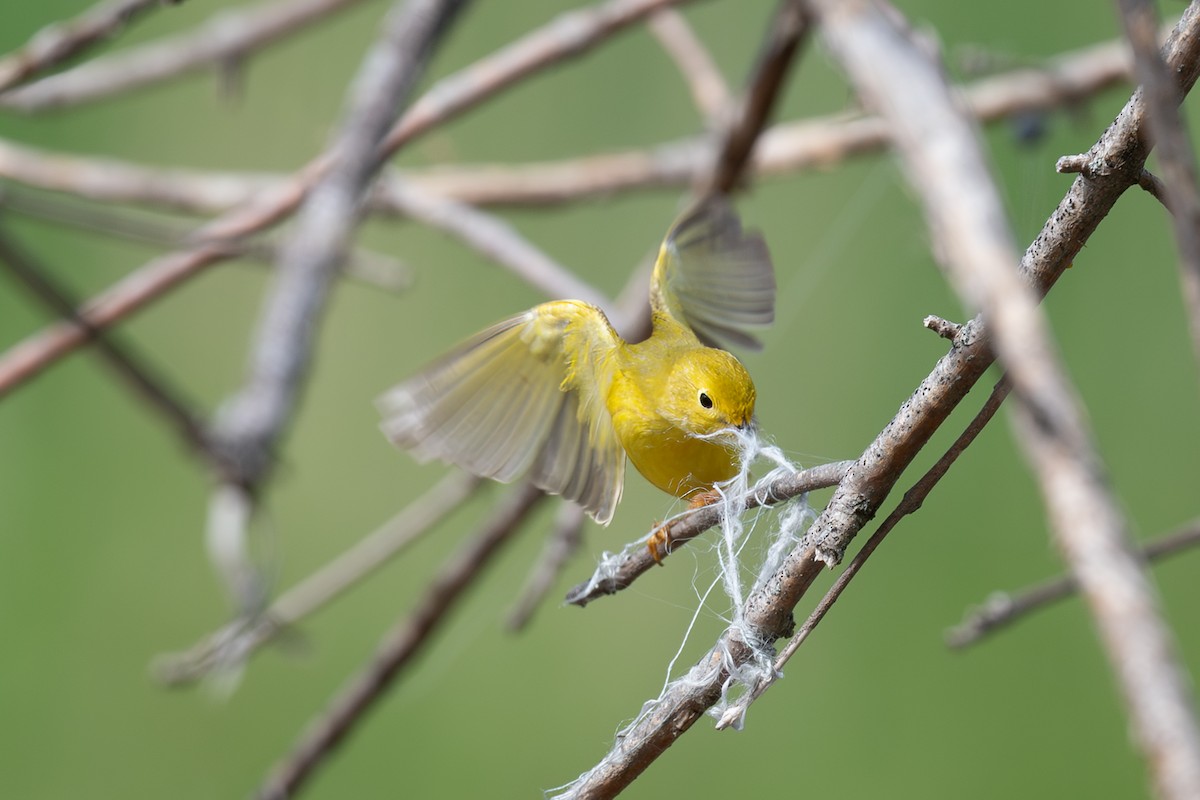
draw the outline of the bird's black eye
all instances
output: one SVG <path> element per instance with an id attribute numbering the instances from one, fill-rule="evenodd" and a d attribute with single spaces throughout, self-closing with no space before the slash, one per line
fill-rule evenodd
<path id="1" fill-rule="evenodd" d="M 702 407 L 706 409 L 711 409 L 713 406 L 713 402 L 707 393 L 702 391 L 699 395 L 699 401 Z"/>

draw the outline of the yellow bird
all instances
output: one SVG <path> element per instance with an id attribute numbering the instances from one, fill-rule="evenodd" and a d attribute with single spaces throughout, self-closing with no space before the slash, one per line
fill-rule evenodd
<path id="1" fill-rule="evenodd" d="M 473 473 L 506 482 L 528 473 L 535 486 L 579 503 L 598 523 L 609 523 L 622 493 L 626 455 L 649 482 L 674 496 L 707 502 L 715 483 L 734 477 L 739 467 L 736 431 L 753 426 L 756 392 L 750 376 L 735 356 L 714 346 L 722 341 L 755 347 L 759 344 L 743 329 L 769 324 L 774 318 L 775 278 L 767 249 L 759 233 L 743 231 L 736 215 L 722 198 L 712 196 L 698 203 L 671 227 L 660 248 L 651 282 L 652 334 L 643 342 L 629 343 L 620 338 L 600 309 L 576 300 L 551 301 L 500 322 L 476 335 L 414 378 L 390 390 L 379 401 L 386 436 L 421 459 L 441 458 Z"/>

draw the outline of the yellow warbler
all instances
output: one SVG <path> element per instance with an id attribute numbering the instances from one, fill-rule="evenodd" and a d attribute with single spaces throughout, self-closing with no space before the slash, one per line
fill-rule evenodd
<path id="1" fill-rule="evenodd" d="M 774 315 L 775 279 L 766 246 L 759 234 L 743 232 L 737 217 L 722 198 L 710 197 L 697 204 L 671 227 L 660 248 L 651 283 L 652 335 L 640 343 L 623 342 L 600 309 L 576 300 L 550 301 L 484 330 L 417 376 L 387 392 L 379 401 L 386 436 L 421 459 L 441 458 L 476 474 L 506 482 L 528 473 L 537 487 L 578 502 L 598 522 L 608 524 L 621 497 L 626 455 L 649 482 L 678 498 L 711 492 L 714 483 L 733 477 L 740 463 L 732 428 L 748 429 L 753 423 L 756 391 L 749 375 L 734 355 L 712 346 L 723 340 L 754 347 L 758 344 L 743 328 L 770 324 Z"/>

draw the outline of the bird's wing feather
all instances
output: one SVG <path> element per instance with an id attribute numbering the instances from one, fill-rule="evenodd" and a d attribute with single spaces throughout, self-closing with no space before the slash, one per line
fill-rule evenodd
<path id="1" fill-rule="evenodd" d="M 600 309 L 575 301 L 561 301 L 545 304 L 500 322 L 475 336 L 417 376 L 389 391 L 379 401 L 385 434 L 398 446 L 410 450 L 421 460 L 440 458 L 476 474 L 508 483 L 527 471 L 537 487 L 580 503 L 600 523 L 610 522 L 622 490 L 625 457 L 605 404 L 619 340 Z"/>
<path id="2" fill-rule="evenodd" d="M 759 233 L 743 231 L 737 215 L 722 196 L 704 197 L 674 224 L 662 243 L 651 281 L 652 309 L 690 327 L 705 344 L 732 343 L 756 349 L 761 345 L 746 329 L 766 326 L 773 321 L 776 289 L 774 271 L 765 242 Z"/>

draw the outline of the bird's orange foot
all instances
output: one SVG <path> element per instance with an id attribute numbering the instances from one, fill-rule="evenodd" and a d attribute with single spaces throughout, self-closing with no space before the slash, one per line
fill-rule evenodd
<path id="1" fill-rule="evenodd" d="M 689 510 L 695 509 L 716 503 L 722 500 L 722 495 L 714 489 L 700 492 L 692 496 L 689 501 Z"/>
<path id="2" fill-rule="evenodd" d="M 647 547 L 651 557 L 657 565 L 661 566 L 665 557 L 670 551 L 670 523 L 659 523 L 647 541 Z"/>
<path id="3" fill-rule="evenodd" d="M 656 523 L 655 529 L 647 541 L 647 548 L 655 563 L 661 566 L 666 555 L 670 554 L 670 522 L 665 523 Z M 694 494 L 689 501 L 689 510 L 703 507 L 721 501 L 722 495 L 714 489 Z"/>

